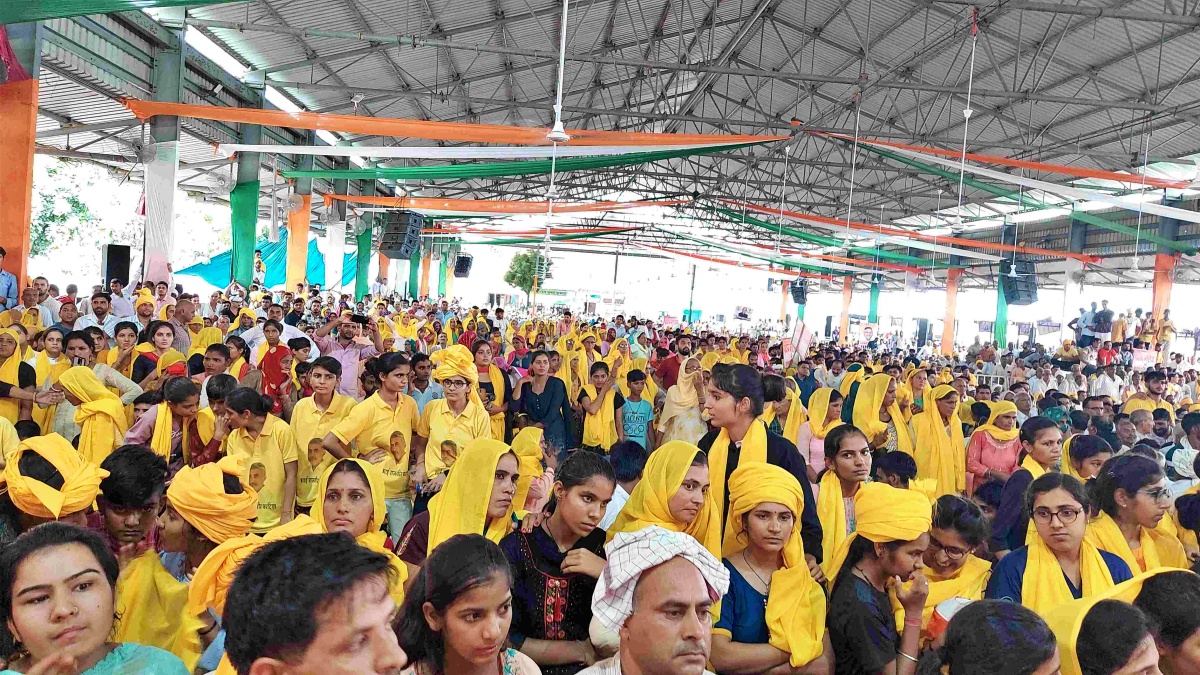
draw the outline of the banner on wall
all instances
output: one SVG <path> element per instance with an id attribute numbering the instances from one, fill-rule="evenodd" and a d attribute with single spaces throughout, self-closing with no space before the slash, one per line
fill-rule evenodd
<path id="1" fill-rule="evenodd" d="M 1039 320 L 1036 323 L 1038 336 L 1050 333 L 1055 333 L 1061 331 L 1061 323 L 1048 318 Z"/>
<path id="2" fill-rule="evenodd" d="M 1156 363 L 1156 351 L 1148 349 L 1133 349 L 1132 367 L 1135 372 L 1143 372 L 1148 369 L 1153 367 Z"/>
<path id="3" fill-rule="evenodd" d="M 976 321 L 980 333 L 993 333 L 994 321 Z"/>

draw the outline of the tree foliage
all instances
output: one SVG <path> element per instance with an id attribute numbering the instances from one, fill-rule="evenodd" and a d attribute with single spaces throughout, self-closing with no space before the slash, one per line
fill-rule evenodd
<path id="1" fill-rule="evenodd" d="M 57 240 L 78 238 L 82 230 L 92 229 L 96 224 L 97 218 L 79 196 L 78 187 L 73 180 L 64 180 L 58 168 L 51 168 L 46 173 L 55 180 L 52 188 L 37 190 L 38 202 L 36 203 L 31 223 L 31 244 L 30 255 L 37 256 L 48 253 Z"/>
<path id="2" fill-rule="evenodd" d="M 551 278 L 552 260 L 543 257 L 539 251 L 531 250 L 519 253 L 512 258 L 510 266 L 503 279 L 505 283 L 524 291 L 528 300 L 534 286 L 534 281 L 538 274 L 539 265 L 543 267 L 544 274 L 542 281 Z"/>

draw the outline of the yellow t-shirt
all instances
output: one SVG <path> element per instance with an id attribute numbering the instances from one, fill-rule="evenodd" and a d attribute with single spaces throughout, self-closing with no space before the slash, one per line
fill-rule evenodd
<path id="1" fill-rule="evenodd" d="M 335 392 L 328 408 L 324 412 L 317 409 L 314 397 L 306 397 L 297 402 L 293 409 L 290 426 L 295 442 L 295 450 L 298 463 L 296 505 L 310 508 L 316 500 L 316 491 L 319 480 L 324 471 L 335 460 L 328 452 L 323 452 L 315 465 L 309 460 L 308 447 L 311 440 L 322 441 L 335 425 L 347 416 L 356 404 L 354 399 Z"/>
<path id="2" fill-rule="evenodd" d="M 446 440 L 455 441 L 460 455 L 468 442 L 477 438 L 491 438 L 491 426 L 490 417 L 485 409 L 469 401 L 461 414 L 456 416 L 449 407 L 446 399 L 436 399 L 427 404 L 420 419 L 417 433 L 427 439 L 425 458 L 426 475 L 431 478 L 449 470 L 451 464 L 443 460 L 441 452 L 441 443 Z"/>
<path id="3" fill-rule="evenodd" d="M 244 471 L 243 477 L 258 493 L 258 515 L 250 531 L 257 534 L 265 533 L 280 524 L 285 494 L 285 465 L 297 462 L 295 443 L 291 430 L 287 424 L 273 415 L 268 414 L 261 432 L 257 439 L 252 439 L 244 429 L 233 430 L 227 438 L 227 455 L 243 457 Z"/>
<path id="4" fill-rule="evenodd" d="M 1172 320 L 1164 320 L 1158 328 L 1158 341 L 1168 341 L 1173 340 L 1175 332 L 1175 326 Z"/>
<path id="5" fill-rule="evenodd" d="M 394 410 L 376 393 L 354 407 L 331 431 L 342 443 L 353 444 L 356 454 L 362 456 L 380 448 L 390 451 L 383 462 L 377 465 L 385 477 L 385 499 L 394 499 L 408 496 L 408 473 L 410 458 L 412 433 L 419 420 L 416 403 L 413 398 L 404 394 L 399 395 L 398 404 Z M 394 432 L 400 432 L 403 445 L 398 458 L 391 453 L 391 437 Z"/>

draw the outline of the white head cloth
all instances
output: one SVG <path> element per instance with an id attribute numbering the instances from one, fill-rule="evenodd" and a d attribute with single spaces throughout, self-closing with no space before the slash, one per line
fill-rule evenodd
<path id="1" fill-rule="evenodd" d="M 620 532 L 606 547 L 607 561 L 600 576 L 593 595 L 592 606 L 594 616 L 603 625 L 613 631 L 618 631 L 626 619 L 632 614 L 635 588 L 643 572 L 677 557 L 683 557 L 699 569 L 708 586 L 709 595 L 715 603 L 728 591 L 730 575 L 721 562 L 689 535 L 670 531 L 658 526 L 650 526 L 634 532 Z"/>

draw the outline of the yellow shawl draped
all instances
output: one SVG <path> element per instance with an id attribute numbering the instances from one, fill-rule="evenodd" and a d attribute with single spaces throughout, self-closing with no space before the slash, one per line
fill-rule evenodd
<path id="1" fill-rule="evenodd" d="M 826 424 L 831 396 L 835 389 L 823 387 L 815 390 L 809 398 L 808 421 L 812 433 L 815 438 L 824 439 L 829 431 L 844 423 L 839 417 Z"/>
<path id="2" fill-rule="evenodd" d="M 862 430 L 869 440 L 882 433 L 887 433 L 888 424 L 880 419 L 880 413 L 887 391 L 893 380 L 889 375 L 872 375 L 860 385 L 854 405 L 852 418 L 855 426 Z M 909 431 L 897 403 L 894 401 L 887 409 L 896 431 L 897 443 L 897 450 L 913 455 L 913 446 Z"/>
<path id="3" fill-rule="evenodd" d="M 203 650 L 199 632 L 206 624 L 198 616 L 187 611 L 188 585 L 177 580 L 165 569 L 156 551 L 149 550 L 122 569 L 117 585 L 115 610 L 121 620 L 117 622 L 112 640 L 121 643 L 128 642 L 147 645 L 168 651 L 181 659 L 189 671 L 194 670 Z"/>
<path id="4" fill-rule="evenodd" d="M 829 572 L 828 567 L 835 553 L 850 536 L 847 532 L 847 517 L 842 487 L 840 480 L 831 467 L 821 476 L 820 487 L 817 499 L 817 513 L 822 529 L 822 568 L 828 577 Z"/>
<path id="5" fill-rule="evenodd" d="M 67 369 L 58 380 L 63 389 L 82 401 L 75 411 L 74 420 L 81 428 L 78 446 L 78 451 L 84 459 L 98 465 L 114 450 L 122 444 L 128 426 L 125 407 L 120 398 L 103 386 L 91 369 L 83 366 L 77 366 Z"/>
<path id="6" fill-rule="evenodd" d="M 430 513 L 427 555 L 447 539 L 458 534 L 482 534 L 497 544 L 511 529 L 512 504 L 505 516 L 488 523 L 488 508 L 493 490 L 496 468 L 501 456 L 513 452 L 507 444 L 488 438 L 479 438 L 471 441 L 461 450 L 457 460 L 451 468 L 441 491 L 430 500 L 428 509 Z"/>
<path id="7" fill-rule="evenodd" d="M 702 369 L 686 373 L 686 367 L 696 357 L 689 357 L 681 367 L 677 382 L 668 389 L 663 409 L 658 422 L 658 430 L 665 430 L 669 421 L 689 410 L 697 408 L 699 404 L 699 395 L 695 387 L 697 380 L 703 377 Z"/>
<path id="8" fill-rule="evenodd" d="M 1088 523 L 1085 539 L 1099 549 L 1121 557 L 1134 573 L 1142 572 L 1164 567 L 1187 569 L 1191 567 L 1182 545 L 1177 539 L 1155 529 L 1140 527 L 1140 548 L 1146 568 L 1142 569 L 1119 526 L 1109 514 L 1101 512 L 1099 516 Z"/>
<path id="9" fill-rule="evenodd" d="M 725 502 L 726 489 L 725 485 L 731 440 L 727 429 L 722 428 L 708 451 L 708 457 L 710 472 L 710 492 L 718 509 L 722 509 Z M 749 427 L 741 443 L 739 464 L 747 462 L 767 462 L 767 444 L 768 434 L 766 426 L 760 421 L 756 419 Z"/>
<path id="10" fill-rule="evenodd" d="M 41 351 L 35 356 L 36 386 L 37 390 L 49 389 L 49 385 L 57 383 L 62 374 L 66 372 L 71 366 L 70 361 L 65 354 L 60 354 L 56 363 L 51 364 L 48 355 L 45 351 Z M 57 404 L 43 407 L 35 403 L 32 408 L 32 419 L 37 422 L 43 434 L 50 433 L 53 429 L 54 420 L 57 410 Z"/>
<path id="11" fill-rule="evenodd" d="M 544 452 L 542 447 L 544 432 L 542 428 L 528 426 L 521 430 L 513 439 L 512 448 L 517 457 L 519 466 L 519 476 L 514 497 L 514 510 L 518 511 L 525 510 L 530 486 L 533 479 L 540 477 L 545 473 L 542 463 Z"/>
<path id="12" fill-rule="evenodd" d="M 1044 617 L 1052 610 L 1074 599 L 1064 576 L 1062 569 L 1053 553 L 1039 535 L 1028 543 L 1028 560 L 1022 580 L 1022 604 Z M 1115 585 L 1111 574 L 1097 547 L 1085 539 L 1081 545 L 1079 561 L 1082 581 L 1082 593 L 1085 598 L 1107 591 Z"/>
<path id="13" fill-rule="evenodd" d="M 490 380 L 494 393 L 493 404 L 497 406 L 505 405 L 505 377 L 500 368 L 493 363 L 488 366 Z M 490 416 L 491 430 L 492 436 L 495 440 L 504 441 L 506 413 L 497 413 Z M 476 376 L 478 381 L 478 370 Z"/>
<path id="14" fill-rule="evenodd" d="M 594 414 L 585 414 L 582 444 L 592 446 L 597 446 L 607 450 L 618 440 L 615 415 L 615 401 L 616 389 L 606 388 L 599 410 Z M 595 385 L 587 384 L 582 389 L 582 394 L 592 401 L 597 400 L 598 396 Z"/>
<path id="15" fill-rule="evenodd" d="M 1014 414 L 1018 412 L 1014 402 L 1008 401 L 999 401 L 997 402 L 987 402 L 991 411 L 987 422 L 976 429 L 976 433 L 981 432 L 986 433 L 998 442 L 1007 442 L 1019 437 L 1019 430 L 1015 423 L 1012 429 L 1006 431 L 999 428 L 994 424 L 997 418 L 1006 414 Z"/>
<path id="16" fill-rule="evenodd" d="M 927 407 L 912 419 L 913 431 L 915 436 L 914 451 L 918 478 L 937 480 L 937 496 L 962 493 L 966 487 L 965 445 L 961 423 L 955 412 L 950 415 L 949 431 L 935 402 L 957 392 L 950 386 L 942 384 L 935 388 L 926 396 Z"/>
<path id="17" fill-rule="evenodd" d="M 973 601 L 984 599 L 987 584 L 991 575 L 992 563 L 972 555 L 967 555 L 963 565 L 953 575 L 943 578 L 937 575 L 929 567 L 923 571 L 929 582 L 929 592 L 925 606 L 922 611 L 922 629 L 927 628 L 934 611 L 939 604 L 952 598 L 962 598 Z M 898 631 L 902 633 L 905 613 L 893 589 L 890 593 Z M 905 589 L 911 588 L 911 581 L 904 584 Z"/>
<path id="18" fill-rule="evenodd" d="M 21 356 L 20 337 L 15 329 L 9 328 L 0 329 L 0 334 L 10 337 L 15 344 L 14 353 L 0 364 L 0 381 L 17 387 L 19 383 L 19 368 L 22 361 Z M 20 410 L 20 404 L 17 399 L 9 398 L 0 398 L 0 414 L 14 424 L 18 421 Z"/>

